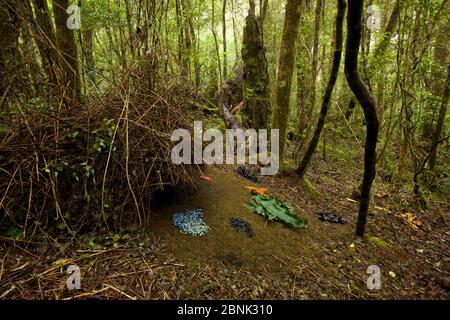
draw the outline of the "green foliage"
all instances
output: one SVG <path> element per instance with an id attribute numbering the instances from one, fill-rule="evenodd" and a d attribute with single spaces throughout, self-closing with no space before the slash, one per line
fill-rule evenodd
<path id="1" fill-rule="evenodd" d="M 23 231 L 22 229 L 17 227 L 18 226 L 12 226 L 8 228 L 6 234 L 11 238 L 17 240 L 21 240 L 23 237 Z"/>
<path id="2" fill-rule="evenodd" d="M 90 238 L 82 245 L 90 250 L 102 249 L 109 248 L 113 248 L 117 249 L 117 248 L 126 246 L 131 239 L 130 234 L 112 233 L 114 234 L 101 235 L 97 235 Z M 139 243 L 140 246 L 145 244 L 143 243 Z"/>
<path id="3" fill-rule="evenodd" d="M 295 209 L 289 204 L 270 197 L 268 196 L 254 195 L 251 200 L 250 205 L 246 206 L 253 212 L 266 218 L 270 221 L 279 221 L 283 222 L 292 227 L 298 229 L 306 229 L 308 224 L 307 220 L 295 214 Z"/>
<path id="4" fill-rule="evenodd" d="M 43 171 L 56 177 L 67 169 L 69 168 L 69 164 L 66 160 L 62 159 L 58 160 L 52 160 L 48 161 L 43 169 Z"/>
<path id="5" fill-rule="evenodd" d="M 313 199 L 317 199 L 319 195 L 319 193 L 316 188 L 313 184 L 308 178 L 304 176 L 300 181 L 300 185 L 302 189 L 303 190 Z"/>
<path id="6" fill-rule="evenodd" d="M 101 127 L 91 132 L 97 136 L 93 145 L 93 150 L 98 153 L 100 153 L 111 150 L 113 152 L 117 151 L 117 147 L 113 144 L 113 140 L 116 130 L 117 132 L 117 125 L 113 119 L 103 119 Z"/>

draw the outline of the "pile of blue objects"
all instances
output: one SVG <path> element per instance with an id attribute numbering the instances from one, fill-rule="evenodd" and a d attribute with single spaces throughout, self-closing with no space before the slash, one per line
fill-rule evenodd
<path id="1" fill-rule="evenodd" d="M 177 213 L 173 214 L 173 224 L 180 229 L 183 234 L 191 235 L 194 236 L 199 237 L 203 236 L 207 234 L 209 230 L 209 226 L 205 223 L 204 218 L 204 212 L 200 209 L 192 209 L 194 210 L 189 210 L 183 213 Z"/>

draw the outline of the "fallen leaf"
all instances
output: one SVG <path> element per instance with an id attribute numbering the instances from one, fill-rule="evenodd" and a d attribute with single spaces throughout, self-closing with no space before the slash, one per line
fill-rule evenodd
<path id="1" fill-rule="evenodd" d="M 380 199 L 388 197 L 389 194 L 385 192 L 380 192 L 376 194 L 375 197 L 380 198 Z"/>
<path id="2" fill-rule="evenodd" d="M 400 215 L 400 217 L 411 227 L 415 230 L 418 231 L 423 228 L 423 222 L 419 220 L 418 220 L 417 216 L 411 213 L 405 213 Z"/>
<path id="3" fill-rule="evenodd" d="M 387 209 L 382 207 L 376 206 L 374 208 L 379 211 L 385 212 L 387 213 L 391 212 Z"/>

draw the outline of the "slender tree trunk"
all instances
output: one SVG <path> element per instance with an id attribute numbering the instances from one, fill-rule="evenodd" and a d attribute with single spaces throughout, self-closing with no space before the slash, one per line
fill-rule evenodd
<path id="1" fill-rule="evenodd" d="M 349 122 L 352 116 L 354 111 L 357 104 L 357 101 L 355 97 L 351 97 L 348 104 L 347 110 L 345 116 L 346 120 Z"/>
<path id="2" fill-rule="evenodd" d="M 19 37 L 20 21 L 19 17 L 17 14 L 18 7 L 14 1 L 6 3 L 0 3 L 0 19 L 0 53 L 3 59 L 3 63 L 7 64 L 15 59 L 14 54 L 17 53 L 17 45 Z"/>
<path id="3" fill-rule="evenodd" d="M 227 0 L 223 0 L 222 19 L 222 27 L 223 47 L 223 52 L 224 60 L 223 71 L 223 75 L 224 79 L 227 79 L 228 75 L 227 46 L 227 35 L 226 18 L 226 14 Z"/>
<path id="4" fill-rule="evenodd" d="M 191 30 L 189 24 L 190 15 L 189 8 L 190 6 L 189 1 L 183 0 L 181 3 L 181 26 L 183 30 L 181 34 L 182 38 L 182 44 L 183 48 L 182 53 L 182 64 L 184 69 L 185 69 L 184 73 L 187 79 L 191 80 L 191 61 L 192 51 L 193 35 L 191 34 Z"/>
<path id="5" fill-rule="evenodd" d="M 85 64 L 84 69 L 85 67 L 85 72 L 90 82 L 95 85 L 96 83 L 96 77 L 94 57 L 93 50 L 93 45 L 94 31 L 89 29 L 87 29 L 82 33 L 83 35 L 83 52 Z"/>
<path id="6" fill-rule="evenodd" d="M 377 61 L 381 61 L 376 64 L 372 62 L 370 65 L 369 76 L 370 76 L 377 70 L 383 70 L 385 65 L 384 60 L 384 55 L 389 46 L 390 41 L 394 33 L 396 26 L 398 22 L 400 11 L 400 0 L 396 0 L 396 2 L 384 31 L 381 36 L 381 39 L 375 49 L 374 53 L 374 57 Z M 377 92 L 376 97 L 378 112 L 381 118 L 385 110 L 384 92 L 385 86 L 385 78 L 383 73 L 379 72 L 376 76 L 377 84 Z"/>
<path id="7" fill-rule="evenodd" d="M 440 30 L 434 46 L 434 64 L 430 73 L 430 79 L 428 82 L 427 86 L 430 92 L 432 92 L 435 97 L 440 97 L 445 90 L 445 84 L 442 80 L 445 76 L 445 69 L 448 63 L 449 55 L 448 35 L 449 35 L 450 28 L 448 25 Z M 429 103 L 426 108 L 426 111 L 430 116 L 425 117 L 422 129 L 422 138 L 431 142 L 434 130 L 433 131 L 433 126 L 438 107 L 438 103 Z"/>
<path id="8" fill-rule="evenodd" d="M 261 23 L 263 24 L 265 20 L 266 14 L 267 16 L 268 4 L 269 0 L 260 0 L 260 15 Z"/>
<path id="9" fill-rule="evenodd" d="M 185 49 L 184 38 L 184 30 L 182 14 L 181 2 L 180 0 L 176 0 L 175 2 L 176 14 L 177 36 L 178 34 L 178 61 L 181 66 L 181 74 L 186 77 L 187 75 L 187 67 L 185 63 L 185 52 L 184 47 Z"/>
<path id="10" fill-rule="evenodd" d="M 292 82 L 295 60 L 296 45 L 299 29 L 301 0 L 287 0 L 285 12 L 285 20 L 281 43 L 279 60 L 278 73 L 276 92 L 276 108 L 274 113 L 272 129 L 280 129 L 280 164 L 284 163 L 284 155 L 286 146 L 287 130 L 290 111 L 290 102 L 292 86 Z"/>
<path id="11" fill-rule="evenodd" d="M 432 139 L 430 150 L 429 169 L 434 172 L 436 166 L 438 146 L 439 141 L 441 138 L 447 112 L 449 98 L 450 82 L 450 63 L 447 69 L 447 77 L 445 83 L 439 115 L 437 123 Z"/>
<path id="12" fill-rule="evenodd" d="M 81 90 L 80 75 L 79 71 L 77 50 L 73 31 L 67 27 L 67 22 L 68 16 L 66 11 L 69 6 L 69 0 L 53 0 L 53 8 L 55 19 L 56 30 L 59 53 L 59 62 L 63 75 L 62 92 L 64 95 L 64 101 L 67 106 L 77 104 L 81 97 Z"/>
<path id="13" fill-rule="evenodd" d="M 330 102 L 337 79 L 338 75 L 342 56 L 343 40 L 343 25 L 346 5 L 345 0 L 338 0 L 337 3 L 338 10 L 336 20 L 335 49 L 333 57 L 333 62 L 330 76 L 324 96 L 317 126 L 306 153 L 297 171 L 300 176 L 303 177 L 307 169 L 319 142 L 321 134 L 325 124 L 325 120 L 327 115 Z"/>
<path id="14" fill-rule="evenodd" d="M 212 31 L 214 39 L 215 46 L 217 58 L 218 67 L 219 75 L 219 87 L 222 87 L 223 82 L 222 71 L 220 53 L 218 38 L 216 30 L 215 15 L 215 0 L 211 0 L 212 7 L 211 26 Z"/>
<path id="15" fill-rule="evenodd" d="M 55 73 L 55 67 L 57 59 L 52 49 L 56 47 L 56 37 L 53 28 L 47 3 L 45 0 L 35 0 L 30 2 L 34 10 L 35 18 L 34 28 L 31 30 L 41 56 L 42 64 L 50 83 L 56 84 L 57 80 L 57 77 Z"/>
<path id="16" fill-rule="evenodd" d="M 32 84 L 33 88 L 32 93 L 34 97 L 40 94 L 45 94 L 41 91 L 41 87 L 43 76 L 40 65 L 37 63 L 38 57 L 35 52 L 31 34 L 31 30 L 29 29 L 29 25 L 24 25 L 21 29 L 21 36 L 23 40 L 22 52 L 22 56 L 27 57 L 27 67 L 28 67 L 26 72 L 29 79 Z"/>
<path id="17" fill-rule="evenodd" d="M 234 5 L 235 0 L 231 0 L 232 12 L 232 19 L 233 33 L 233 37 L 235 49 L 236 61 L 238 61 L 240 56 L 239 43 L 239 34 L 237 30 L 236 22 L 236 18 L 235 3 Z"/>
<path id="18" fill-rule="evenodd" d="M 297 101 L 296 106 L 297 110 L 296 119 L 296 140 L 298 144 L 295 158 L 297 159 L 298 154 L 303 148 L 304 139 L 303 135 L 306 128 L 306 119 L 308 111 L 308 98 L 310 95 L 310 88 L 307 84 L 311 76 L 310 68 L 311 56 L 308 46 L 309 43 L 313 42 L 313 39 L 309 37 L 310 32 L 305 32 L 310 28 L 309 23 L 305 17 L 300 23 L 300 29 L 304 33 L 299 35 L 298 46 L 296 70 L 297 85 L 296 92 Z M 310 2 L 302 1 L 301 9 L 304 16 L 311 10 L 310 6 Z"/>
<path id="19" fill-rule="evenodd" d="M 306 117 L 306 123 L 308 127 L 313 113 L 316 106 L 317 88 L 318 64 L 319 47 L 320 29 L 321 16 L 323 3 L 324 0 L 317 0 L 316 5 L 315 12 L 314 33 L 313 48 L 311 70 L 312 77 L 311 82 L 311 93 L 309 106 L 308 111 Z"/>
<path id="20" fill-rule="evenodd" d="M 193 52 L 194 70 L 194 75 L 195 83 L 197 87 L 200 87 L 201 83 L 201 73 L 200 58 L 199 53 L 200 55 L 198 44 L 199 39 L 197 38 L 194 26 L 192 19 L 192 18 L 189 14 L 188 19 L 189 27 L 192 43 L 192 47 L 194 48 Z"/>
<path id="21" fill-rule="evenodd" d="M 361 30 L 363 6 L 363 0 L 351 0 L 348 7 L 347 28 L 348 28 L 346 46 L 345 72 L 348 83 L 363 109 L 365 115 L 367 126 L 367 135 L 365 149 L 365 158 L 364 175 L 361 193 L 361 197 L 356 234 L 361 237 L 365 234 L 368 212 L 370 204 L 372 185 L 376 175 L 376 161 L 377 163 L 376 151 L 379 129 L 379 125 L 375 101 L 371 93 L 366 85 L 362 80 L 358 70 L 358 57 L 361 41 Z"/>
<path id="22" fill-rule="evenodd" d="M 20 21 L 16 13 L 16 3 L 11 3 L 7 4 L 0 2 L 0 76 L 0 108 L 4 107 L 9 112 L 9 106 L 8 95 L 9 91 L 13 85 L 7 74 L 9 72 L 9 68 L 18 57 L 17 43 L 18 43 L 19 34 L 18 30 L 20 25 Z"/>
<path id="23" fill-rule="evenodd" d="M 135 45 L 133 39 L 135 35 L 132 18 L 133 12 L 132 13 L 131 1 L 125 1 L 125 8 L 127 24 L 128 34 L 131 57 L 133 58 L 135 55 Z"/>

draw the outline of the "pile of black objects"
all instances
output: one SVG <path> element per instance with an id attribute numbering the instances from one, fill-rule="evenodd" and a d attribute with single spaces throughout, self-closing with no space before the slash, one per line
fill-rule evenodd
<path id="1" fill-rule="evenodd" d="M 320 221 L 325 222 L 336 224 L 346 224 L 348 223 L 347 219 L 335 213 L 323 212 L 319 213 L 318 212 L 319 219 Z"/>
<path id="2" fill-rule="evenodd" d="M 257 177 L 253 174 L 251 173 L 249 169 L 244 166 L 239 166 L 236 171 L 238 175 L 239 175 L 245 178 L 254 183 L 259 183 L 259 181 Z"/>
<path id="3" fill-rule="evenodd" d="M 233 227 L 236 232 L 241 233 L 245 233 L 251 238 L 255 237 L 256 235 L 252 228 L 251 224 L 239 218 L 234 217 L 230 217 L 229 220 L 230 223 Z"/>

